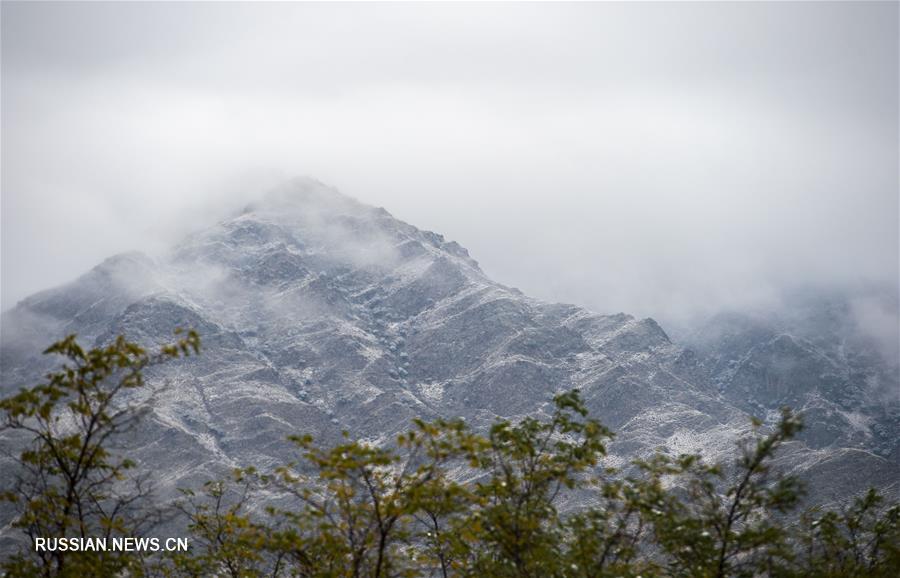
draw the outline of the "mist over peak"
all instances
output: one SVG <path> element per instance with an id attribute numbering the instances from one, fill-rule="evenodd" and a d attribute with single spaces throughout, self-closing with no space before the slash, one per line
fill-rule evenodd
<path id="1" fill-rule="evenodd" d="M 285 181 L 262 194 L 258 200 L 249 203 L 241 213 L 290 214 L 317 213 L 337 213 L 354 214 L 365 212 L 368 208 L 349 196 L 342 194 L 337 188 L 330 186 L 310 176 L 298 176 Z"/>
<path id="2" fill-rule="evenodd" d="M 100 4 L 63 6 L 4 3 L 2 310 L 41 289 L 70 280 L 112 253 L 135 249 L 155 255 L 190 230 L 247 205 L 247 191 L 265 190 L 294 174 L 310 174 L 425 230 L 440 231 L 468 247 L 491 277 L 548 301 L 574 302 L 598 311 L 628 311 L 669 322 L 765 304 L 804 282 L 828 286 L 863 280 L 898 284 L 898 98 L 897 5 L 891 2 L 822 4 L 590 4 L 482 6 L 387 4 L 361 8 L 307 4 Z"/>
<path id="3" fill-rule="evenodd" d="M 326 268 L 342 266 L 385 272 L 402 267 L 414 267 L 416 263 L 431 263 L 438 260 L 453 261 L 474 275 L 482 275 L 477 262 L 470 257 L 467 250 L 454 241 L 447 241 L 441 234 L 421 230 L 395 218 L 387 210 L 366 205 L 315 179 L 304 177 L 289 180 L 269 190 L 235 214 L 212 226 L 200 229 L 173 247 L 175 261 L 197 258 L 209 262 L 233 263 L 253 254 L 280 255 L 278 259 L 305 258 Z"/>

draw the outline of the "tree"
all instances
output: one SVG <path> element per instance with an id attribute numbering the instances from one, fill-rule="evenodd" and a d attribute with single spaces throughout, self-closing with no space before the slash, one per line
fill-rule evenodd
<path id="1" fill-rule="evenodd" d="M 609 470 L 609 477 L 599 479 L 592 486 L 597 495 L 590 507 L 572 513 L 565 522 L 564 575 L 574 578 L 630 578 L 639 577 L 648 578 L 662 575 L 662 569 L 653 557 L 647 555 L 648 551 L 647 513 L 650 509 L 648 505 L 657 501 L 656 495 L 664 495 L 665 491 L 661 486 L 655 487 L 645 480 L 631 478 L 619 479 L 611 477 L 617 473 Z"/>
<path id="2" fill-rule="evenodd" d="M 645 512 L 654 529 L 655 540 L 666 555 L 670 575 L 700 577 L 753 576 L 770 573 L 791 557 L 786 542 L 786 531 L 778 515 L 787 513 L 797 505 L 802 489 L 796 477 L 773 475 L 771 461 L 777 450 L 800 430 L 802 422 L 786 408 L 773 432 L 766 436 L 758 435 L 741 443 L 734 473 L 729 478 L 721 464 L 708 465 L 697 455 L 684 455 L 674 460 L 658 454 L 654 459 L 640 464 L 649 476 L 649 483 L 645 483 Z M 679 477 L 671 491 L 666 491 L 659 481 L 665 476 Z M 762 423 L 754 419 L 754 428 L 758 430 Z M 723 492 L 723 482 L 728 482 Z"/>
<path id="3" fill-rule="evenodd" d="M 873 488 L 863 496 L 855 499 L 849 506 L 845 505 L 836 510 L 825 510 L 820 507 L 814 507 L 805 512 L 794 532 L 798 536 L 793 540 L 797 553 L 795 563 L 788 569 L 781 572 L 780 576 L 833 578 L 846 577 L 886 578 L 895 576 L 900 566 L 900 504 L 896 503 L 886 506 L 884 498 Z"/>
<path id="4" fill-rule="evenodd" d="M 199 337 L 192 331 L 178 333 L 183 336 L 154 355 L 120 337 L 106 346 L 85 350 L 72 335 L 50 346 L 44 354 L 60 354 L 68 360 L 60 369 L 47 375 L 46 382 L 19 392 L 0 401 L 4 428 L 31 437 L 19 456 L 18 463 L 21 467 L 12 486 L 3 493 L 3 499 L 14 504 L 18 512 L 13 525 L 22 530 L 31 542 L 27 552 L 17 554 L 2 564 L 8 576 L 78 576 L 113 575 L 134 564 L 135 556 L 107 551 L 35 551 L 35 540 L 39 538 L 105 538 L 140 535 L 151 520 L 151 511 L 145 498 L 149 489 L 142 478 L 128 475 L 135 463 L 110 451 L 109 445 L 114 437 L 131 429 L 141 413 L 135 405 L 123 402 L 123 393 L 144 386 L 143 371 L 151 365 L 199 352 Z"/>
<path id="5" fill-rule="evenodd" d="M 556 507 L 562 490 L 571 491 L 584 487 L 588 480 L 587 473 L 596 467 L 606 451 L 605 442 L 613 435 L 596 420 L 587 417 L 588 413 L 577 391 L 555 396 L 555 410 L 547 422 L 529 417 L 516 424 L 501 420 L 491 428 L 483 450 L 472 458 L 476 470 L 473 492 L 476 497 L 471 511 L 454 519 L 455 548 L 459 562 L 454 569 L 462 576 L 499 576 L 536 577 L 561 575 L 565 535 L 565 526 Z"/>
<path id="6" fill-rule="evenodd" d="M 253 520 L 250 511 L 250 498 L 266 484 L 267 478 L 256 475 L 256 471 L 251 468 L 246 470 L 238 469 L 233 472 L 233 478 L 228 481 L 208 481 L 199 493 L 189 489 L 182 490 L 186 498 L 177 508 L 188 518 L 188 530 L 193 537 L 192 552 L 176 552 L 158 566 L 162 574 L 169 576 L 188 576 L 201 578 L 207 576 L 224 576 L 230 578 L 240 578 L 260 576 L 279 576 L 283 568 L 284 552 L 272 552 L 272 529 Z"/>
<path id="7" fill-rule="evenodd" d="M 466 507 L 468 494 L 461 486 L 447 479 L 447 465 L 479 452 L 481 438 L 469 433 L 462 422 L 438 420 L 431 424 L 416 419 L 414 429 L 397 437 L 397 449 L 377 447 L 347 438 L 346 442 L 327 449 L 316 446 L 311 436 L 294 436 L 290 439 L 303 453 L 304 464 L 290 464 L 277 470 L 275 480 L 298 502 L 295 510 L 271 510 L 272 514 L 282 520 L 285 529 L 273 533 L 275 549 L 286 553 L 297 576 L 372 578 L 421 575 L 422 568 L 438 563 L 447 565 L 447 554 L 435 534 L 439 529 L 424 522 L 427 518 L 437 523 L 437 516 Z M 310 467 L 315 475 L 306 474 Z"/>

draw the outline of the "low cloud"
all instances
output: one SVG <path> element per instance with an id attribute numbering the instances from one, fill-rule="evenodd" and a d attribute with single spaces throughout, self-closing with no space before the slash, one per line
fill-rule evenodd
<path id="1" fill-rule="evenodd" d="M 466 246 L 489 275 L 539 298 L 577 303 L 602 312 L 621 311 L 679 321 L 724 308 L 776 303 L 781 293 L 802 286 L 898 285 L 898 5 L 889 3 L 494 5 L 121 4 L 3 4 L 2 309 L 38 290 L 68 281 L 113 253 L 135 249 L 158 253 L 188 233 L 233 212 L 281 180 L 303 173 Z M 866 327 L 896 322 L 896 313 L 863 310 Z"/>

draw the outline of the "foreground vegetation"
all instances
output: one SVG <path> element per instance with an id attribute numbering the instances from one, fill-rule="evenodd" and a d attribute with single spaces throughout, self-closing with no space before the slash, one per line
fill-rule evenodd
<path id="1" fill-rule="evenodd" d="M 121 337 L 108 346 L 85 351 L 71 336 L 46 350 L 66 357 L 67 364 L 41 384 L 0 401 L 6 438 L 21 441 L 14 480 L 1 497 L 15 509 L 14 526 L 27 537 L 22 550 L 1 563 L 7 576 L 132 576 L 471 577 L 555 577 L 896 576 L 900 565 L 900 506 L 887 503 L 873 490 L 835 510 L 813 508 L 796 515 L 803 488 L 797 479 L 773 470 L 772 457 L 802 428 L 799 418 L 786 409 L 773 429 L 754 422 L 754 434 L 739 444 L 733 464 L 711 464 L 698 455 L 666 456 L 635 462 L 626 474 L 602 466 L 612 433 L 590 416 L 576 391 L 556 396 L 554 413 L 546 419 L 496 422 L 486 433 L 472 431 L 461 421 L 418 421 L 390 447 L 376 447 L 349 438 L 334 447 L 321 447 L 309 436 L 291 436 L 299 460 L 271 471 L 239 470 L 229 480 L 211 481 L 198 489 L 187 489 L 176 507 L 188 529 L 192 548 L 179 553 L 35 552 L 34 540 L 43 537 L 130 537 L 151 535 L 166 512 L 152 500 L 145 480 L 133 474 L 135 463 L 111 449 L 114 439 L 132 428 L 145 405 L 130 404 L 128 391 L 142 387 L 145 368 L 199 352 L 199 338 L 191 331 L 153 355 Z"/>

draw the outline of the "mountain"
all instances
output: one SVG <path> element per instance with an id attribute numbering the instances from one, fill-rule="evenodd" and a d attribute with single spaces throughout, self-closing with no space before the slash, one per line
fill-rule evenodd
<path id="1" fill-rule="evenodd" d="M 854 447 L 871 451 L 896 463 L 900 460 L 900 445 L 897 434 L 900 429 L 900 330 L 896 323 L 899 308 L 897 292 L 888 288 L 868 287 L 861 290 L 840 292 L 800 291 L 787 295 L 780 307 L 764 312 L 723 312 L 702 323 L 683 338 L 682 342 L 703 356 L 722 397 L 743 410 L 759 414 L 787 405 L 803 412 L 806 417 L 806 428 L 800 437 L 812 448 Z"/>
<path id="2" fill-rule="evenodd" d="M 435 233 L 421 230 L 310 179 L 296 179 L 275 190 L 232 217 L 186 238 L 157 260 L 135 253 L 114 256 L 68 285 L 33 295 L 2 315 L 0 350 L 3 392 L 34 383 L 53 361 L 38 354 L 52 340 L 76 332 L 85 343 L 102 344 L 120 333 L 147 346 L 169 341 L 176 327 L 192 327 L 202 335 L 203 355 L 147 372 L 150 387 L 133 395 L 146 397 L 152 408 L 129 443 L 130 454 L 155 477 L 162 493 L 198 485 L 232 467 L 253 464 L 262 468 L 294 458 L 287 434 L 310 433 L 323 440 L 338 440 L 343 429 L 375 443 L 387 443 L 415 417 L 460 416 L 479 429 L 499 416 L 513 418 L 547 412 L 554 393 L 579 387 L 591 411 L 617 433 L 609 463 L 622 466 L 661 447 L 675 453 L 701 451 L 713 459 L 733 455 L 734 439 L 749 430 L 749 412 L 772 422 L 778 405 L 800 399 L 809 411 L 815 392 L 833 392 L 835 401 L 825 409 L 843 416 L 819 432 L 819 414 L 813 413 L 812 436 L 790 444 L 780 465 L 811 480 L 815 497 L 847 496 L 873 483 L 896 493 L 899 478 L 897 403 L 885 403 L 888 420 L 870 414 L 872 389 L 863 356 L 843 367 L 863 368 L 831 379 L 832 364 L 811 339 L 741 319 L 720 318 L 692 338 L 693 348 L 677 345 L 653 319 L 637 319 L 626 314 L 600 315 L 572 305 L 545 303 L 489 279 L 463 247 Z M 840 405 L 843 394 L 866 401 Z"/>

